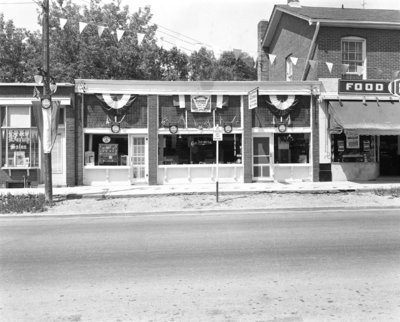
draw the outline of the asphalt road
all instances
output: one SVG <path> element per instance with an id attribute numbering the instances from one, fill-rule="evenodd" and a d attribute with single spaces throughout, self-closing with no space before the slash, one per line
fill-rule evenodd
<path id="1" fill-rule="evenodd" d="M 384 210 L 247 213 L 198 215 L 149 215 L 132 217 L 5 219 L 0 220 L 0 321 L 282 321 L 400 321 L 400 210 Z"/>

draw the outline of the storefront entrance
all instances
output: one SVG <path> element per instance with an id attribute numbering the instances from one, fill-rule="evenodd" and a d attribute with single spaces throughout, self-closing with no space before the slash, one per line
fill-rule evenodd
<path id="1" fill-rule="evenodd" d="M 272 180 L 271 163 L 271 151 L 273 150 L 273 146 L 271 146 L 272 136 L 253 137 L 253 180 L 257 181 L 264 180 Z"/>
<path id="2" fill-rule="evenodd" d="M 380 141 L 379 160 L 380 176 L 400 176 L 400 153 L 399 140 L 399 136 L 389 135 L 391 136 L 380 136 Z"/>
<path id="3" fill-rule="evenodd" d="M 148 173 L 147 175 L 146 164 L 147 156 L 146 158 L 147 148 L 147 138 L 144 136 L 131 136 L 131 149 L 130 162 L 131 184 L 143 183 L 147 183 Z"/>

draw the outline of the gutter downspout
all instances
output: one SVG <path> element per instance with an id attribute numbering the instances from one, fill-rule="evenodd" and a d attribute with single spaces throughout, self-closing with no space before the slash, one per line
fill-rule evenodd
<path id="1" fill-rule="evenodd" d="M 315 48 L 315 43 L 319 32 L 320 26 L 320 22 L 318 21 L 317 20 L 316 27 L 312 41 L 310 47 L 306 60 L 306 62 L 302 78 L 301 80 L 303 81 L 306 80 L 306 77 L 308 73 L 310 67 L 309 66 L 309 61 L 313 52 L 314 52 Z"/>

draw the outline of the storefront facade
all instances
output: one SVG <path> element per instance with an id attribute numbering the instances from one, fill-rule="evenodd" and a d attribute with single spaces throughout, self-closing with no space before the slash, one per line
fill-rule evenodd
<path id="1" fill-rule="evenodd" d="M 32 102 L 39 99 L 33 97 L 35 84 L 21 84 L 5 83 L 0 85 L 0 89 L 1 147 L 0 187 L 4 188 L 37 186 L 43 182 L 43 158 L 37 123 L 33 113 Z M 73 143 L 75 135 L 74 116 L 72 105 L 72 99 L 74 95 L 73 85 L 60 84 L 52 99 L 60 103 L 57 137 L 52 152 L 52 177 L 54 186 L 75 186 L 75 173 L 73 157 L 75 152 Z M 70 141 L 68 149 L 66 143 Z M 41 91 L 40 85 L 37 90 Z"/>
<path id="2" fill-rule="evenodd" d="M 90 185 L 121 184 L 165 184 L 231 182 L 243 182 L 283 180 L 315 180 L 314 161 L 318 152 L 313 147 L 313 116 L 315 119 L 315 98 L 312 94 L 312 89 L 319 88 L 319 82 L 301 82 L 288 84 L 284 82 L 186 82 L 127 81 L 76 80 L 76 103 L 78 107 L 77 160 L 77 184 Z M 249 92 L 258 88 L 257 104 L 249 110 Z"/>
<path id="3" fill-rule="evenodd" d="M 323 100 L 320 113 L 320 142 L 321 146 L 320 175 L 322 180 L 331 181 L 345 181 L 349 180 L 364 181 L 389 178 L 400 178 L 400 106 L 399 97 L 395 95 L 391 86 L 394 81 L 386 80 L 358 80 L 354 81 L 346 80 L 331 79 L 322 81 L 327 91 L 321 96 Z"/>

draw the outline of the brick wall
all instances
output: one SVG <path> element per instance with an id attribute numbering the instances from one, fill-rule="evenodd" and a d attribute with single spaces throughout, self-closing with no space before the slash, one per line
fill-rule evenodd
<path id="1" fill-rule="evenodd" d="M 153 95 L 149 95 L 147 99 L 148 113 L 148 146 L 149 150 L 148 157 L 148 166 L 149 176 L 148 181 L 149 185 L 157 185 L 158 156 L 158 125 L 159 127 L 158 118 L 158 96 Z"/>
<path id="2" fill-rule="evenodd" d="M 268 52 L 277 56 L 274 63 L 269 66 L 269 80 L 278 81 L 282 81 L 286 80 L 286 70 L 285 59 L 290 55 L 299 58 L 297 64 L 293 68 L 293 72 L 294 80 L 301 80 L 306 64 L 306 60 L 314 33 L 315 29 L 315 25 L 311 26 L 305 21 L 283 13 L 280 22 L 277 27 Z"/>
<path id="3" fill-rule="evenodd" d="M 318 102 L 316 98 L 317 97 L 311 97 L 312 103 L 311 121 L 312 149 L 312 159 L 313 163 L 312 176 L 312 181 L 314 182 L 318 182 L 319 180 L 319 148 L 320 150 L 319 141 L 319 127 L 318 123 L 319 115 L 319 110 L 317 106 Z"/>
<path id="4" fill-rule="evenodd" d="M 84 102 L 87 96 L 83 94 L 76 94 L 75 99 L 75 130 L 75 175 L 76 185 L 83 185 L 83 167 L 84 163 L 83 144 L 83 137 L 82 116 L 81 118 L 82 112 L 82 101 Z"/>
<path id="5" fill-rule="evenodd" d="M 258 48 L 257 71 L 257 77 L 258 81 L 268 81 L 269 79 L 269 63 L 270 65 L 268 54 L 268 50 L 262 47 L 262 42 L 264 38 L 265 33 L 268 27 L 268 21 L 263 20 L 258 23 L 257 30 Z"/>
<path id="6" fill-rule="evenodd" d="M 364 29 L 324 27 L 320 29 L 317 41 L 318 46 L 314 60 L 315 59 L 323 63 L 318 64 L 318 75 L 309 75 L 308 79 L 327 78 L 341 78 L 341 38 L 352 36 L 366 39 L 367 65 L 367 79 L 391 79 L 393 71 L 399 70 L 400 62 L 400 31 L 396 30 Z M 333 69 L 331 74 L 325 63 L 327 61 L 333 63 Z"/>

